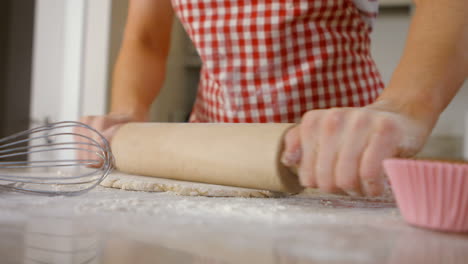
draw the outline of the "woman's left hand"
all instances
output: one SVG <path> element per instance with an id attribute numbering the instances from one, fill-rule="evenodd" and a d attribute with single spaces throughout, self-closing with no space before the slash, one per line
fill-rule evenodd
<path id="1" fill-rule="evenodd" d="M 393 157 L 406 157 L 416 154 L 423 146 L 433 127 L 422 121 L 411 118 L 407 115 L 383 107 L 379 104 L 359 108 L 336 108 L 324 110 L 313 110 L 306 113 L 299 125 L 287 132 L 285 139 L 285 150 L 282 157 L 282 162 L 289 167 L 297 167 L 301 184 L 305 187 L 319 188 L 327 192 L 338 193 L 343 192 L 355 196 L 359 195 L 376 196 L 383 192 L 383 179 L 382 160 Z"/>

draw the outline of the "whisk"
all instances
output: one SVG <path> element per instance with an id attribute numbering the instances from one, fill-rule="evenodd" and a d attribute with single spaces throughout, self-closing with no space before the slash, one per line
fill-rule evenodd
<path id="1" fill-rule="evenodd" d="M 98 131 L 87 125 L 79 122 L 66 121 L 49 124 L 14 134 L 10 136 L 0 139 L 0 187 L 5 189 L 29 193 L 47 195 L 64 195 L 68 196 L 81 194 L 92 189 L 100 183 L 113 169 L 114 160 L 109 143 Z M 76 159 L 78 152 L 92 153 L 92 159 Z M 77 130 L 86 130 L 91 133 L 77 134 Z"/>

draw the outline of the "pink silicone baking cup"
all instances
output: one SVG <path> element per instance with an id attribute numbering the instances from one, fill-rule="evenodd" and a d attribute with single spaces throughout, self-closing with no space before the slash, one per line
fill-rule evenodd
<path id="1" fill-rule="evenodd" d="M 390 179 L 391 185 L 399 208 L 404 219 L 410 224 L 421 227 L 444 231 L 461 232 L 468 232 L 468 164 L 464 163 L 455 163 L 440 161 L 432 161 L 401 159 L 389 159 L 384 161 L 384 168 Z"/>

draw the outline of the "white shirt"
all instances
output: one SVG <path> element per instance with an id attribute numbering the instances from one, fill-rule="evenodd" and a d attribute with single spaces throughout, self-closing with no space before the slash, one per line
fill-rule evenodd
<path id="1" fill-rule="evenodd" d="M 378 0 L 352 0 L 358 9 L 364 21 L 365 20 L 371 27 L 378 13 L 379 5 Z"/>

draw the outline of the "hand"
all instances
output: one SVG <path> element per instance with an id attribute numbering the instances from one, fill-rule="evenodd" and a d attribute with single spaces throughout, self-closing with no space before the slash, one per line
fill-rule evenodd
<path id="1" fill-rule="evenodd" d="M 134 121 L 141 121 L 129 115 L 115 114 L 110 114 L 102 116 L 90 116 L 82 117 L 79 121 L 95 129 L 99 132 L 106 138 L 109 143 L 111 142 L 114 135 L 120 126 L 126 123 Z M 89 151 L 77 151 L 77 159 L 80 160 L 92 161 L 96 163 L 90 164 L 89 167 L 99 167 L 103 164 L 99 162 L 103 159 L 97 156 L 94 152 L 98 150 L 97 148 L 89 145 L 79 145 L 79 147 Z M 103 143 L 101 139 L 97 134 L 90 130 L 82 127 L 78 127 L 73 132 L 92 139 L 99 143 L 102 147 Z M 94 143 L 89 140 L 83 137 L 75 136 L 75 141 L 79 142 L 90 143 Z"/>
<path id="2" fill-rule="evenodd" d="M 421 121 L 412 119 L 406 115 L 374 105 L 362 108 L 337 108 L 325 110 L 315 110 L 307 112 L 299 125 L 287 132 L 285 139 L 285 150 L 282 157 L 282 162 L 288 167 L 297 166 L 301 184 L 305 187 L 315 188 L 317 187 L 327 192 L 338 193 L 343 192 L 355 196 L 361 195 L 376 196 L 384 192 L 383 179 L 382 160 L 393 157 L 406 157 L 414 155 L 421 149 L 431 131 L 432 126 Z"/>

